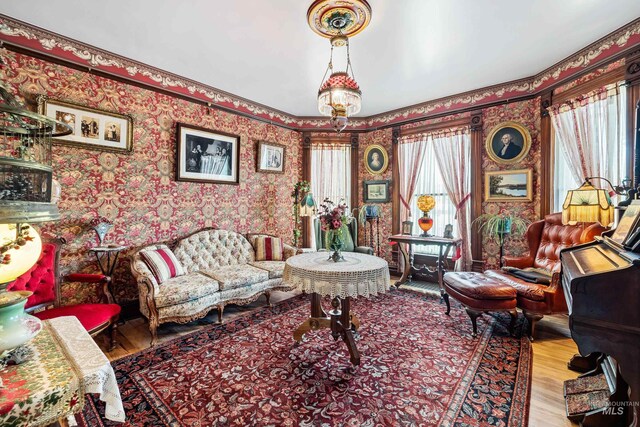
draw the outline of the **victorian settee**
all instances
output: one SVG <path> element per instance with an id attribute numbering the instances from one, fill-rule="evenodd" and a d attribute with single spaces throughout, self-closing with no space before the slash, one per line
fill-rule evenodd
<path id="1" fill-rule="evenodd" d="M 245 236 L 236 232 L 212 228 L 199 231 L 177 241 L 169 247 L 163 244 L 149 245 L 131 254 L 131 271 L 138 284 L 140 311 L 148 320 L 152 337 L 151 346 L 157 342 L 157 329 L 160 324 L 168 322 L 186 323 L 204 317 L 214 308 L 218 310 L 218 321 L 222 322 L 223 308 L 229 304 L 249 304 L 264 294 L 269 305 L 270 293 L 275 290 L 292 290 L 283 284 L 282 276 L 285 260 L 296 254 L 296 249 L 279 241 L 276 243 L 282 245 L 282 260 L 266 260 L 256 261 L 256 250 L 254 245 L 258 238 L 271 237 L 266 235 L 252 234 Z M 157 273 L 149 263 L 149 254 L 159 254 L 166 258 L 170 257 L 176 265 L 171 267 L 176 275 L 160 282 Z"/>

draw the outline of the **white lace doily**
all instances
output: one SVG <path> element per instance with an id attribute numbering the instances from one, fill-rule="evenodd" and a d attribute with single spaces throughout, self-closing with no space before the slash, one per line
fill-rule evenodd
<path id="1" fill-rule="evenodd" d="M 348 252 L 343 253 L 344 261 L 336 262 L 329 259 L 331 252 L 314 252 L 293 256 L 286 261 L 283 276 L 284 283 L 295 286 L 300 290 L 309 293 L 315 293 L 332 298 L 336 296 L 343 298 L 348 296 L 352 297 L 376 295 L 387 291 L 390 286 L 390 276 L 387 262 L 382 258 L 358 253 Z"/>
<path id="2" fill-rule="evenodd" d="M 109 361 L 75 316 L 65 316 L 51 319 L 47 321 L 56 333 L 69 356 L 73 358 L 81 374 L 85 392 L 99 394 L 99 398 L 106 403 L 105 408 L 105 418 L 114 421 L 125 422 L 125 414 L 121 397 L 114 371 Z"/>

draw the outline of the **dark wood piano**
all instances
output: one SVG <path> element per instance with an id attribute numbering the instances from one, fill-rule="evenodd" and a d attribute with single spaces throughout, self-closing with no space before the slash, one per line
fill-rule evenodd
<path id="1" fill-rule="evenodd" d="M 584 360 L 596 361 L 593 371 L 584 375 L 604 376 L 608 389 L 604 408 L 588 407 L 592 401 L 587 398 L 572 400 L 586 405 L 584 412 L 573 417 L 569 414 L 570 400 L 565 382 L 568 416 L 586 426 L 639 426 L 640 402 L 640 254 L 631 251 L 623 243 L 629 239 L 640 220 L 636 220 L 627 230 L 617 230 L 593 242 L 561 251 L 562 283 L 569 310 L 569 323 L 571 334 L 578 347 L 581 356 L 590 358 Z M 588 377 L 583 383 L 589 383 Z"/>

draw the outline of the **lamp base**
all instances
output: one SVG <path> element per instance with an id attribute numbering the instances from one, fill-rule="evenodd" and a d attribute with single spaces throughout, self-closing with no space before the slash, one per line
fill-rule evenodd
<path id="1" fill-rule="evenodd" d="M 12 350 L 34 338 L 42 330 L 42 323 L 39 319 L 24 312 L 24 308 L 28 297 L 32 295 L 32 292 L 26 291 L 12 291 L 10 292 L 0 292 L 0 357 L 4 357 Z"/>

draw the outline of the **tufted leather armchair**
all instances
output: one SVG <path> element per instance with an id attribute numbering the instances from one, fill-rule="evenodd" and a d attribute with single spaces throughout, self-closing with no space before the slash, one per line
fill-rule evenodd
<path id="1" fill-rule="evenodd" d="M 8 286 L 8 290 L 26 290 L 32 292 L 25 306 L 25 310 L 42 320 L 65 316 L 75 316 L 92 337 L 108 329 L 110 339 L 109 346 L 110 351 L 114 349 L 117 343 L 117 322 L 122 308 L 113 302 L 113 298 L 109 290 L 110 277 L 100 274 L 71 274 L 61 277 L 58 270 L 61 245 L 65 243 L 64 239 L 57 239 L 52 242 L 43 243 L 42 252 L 38 262 L 28 271 L 18 278 Z M 98 304 L 86 304 L 62 305 L 60 294 L 60 282 L 78 282 L 91 284 L 96 287 L 102 301 Z"/>
<path id="2" fill-rule="evenodd" d="M 608 229 L 597 223 L 578 223 L 574 225 L 562 225 L 561 213 L 555 213 L 546 216 L 543 220 L 533 222 L 528 228 L 525 235 L 529 246 L 529 254 L 521 257 L 503 256 L 503 265 L 507 267 L 544 269 L 553 274 L 549 285 L 530 283 L 499 270 L 490 270 L 485 272 L 486 275 L 517 288 L 517 307 L 522 310 L 530 325 L 530 337 L 534 334 L 536 322 L 546 314 L 564 314 L 568 311 L 560 279 L 560 251 L 565 248 L 592 241 L 599 235 Z"/>

